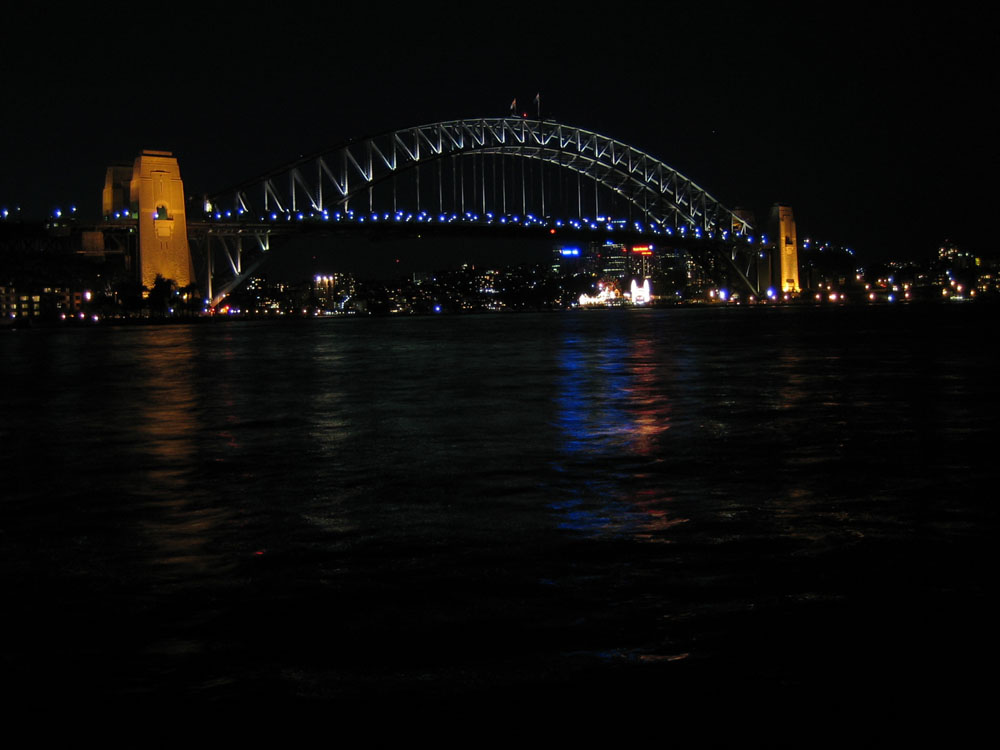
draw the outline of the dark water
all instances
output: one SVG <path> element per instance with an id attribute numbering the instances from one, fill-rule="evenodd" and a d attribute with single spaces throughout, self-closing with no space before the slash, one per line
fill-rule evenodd
<path id="1" fill-rule="evenodd" d="M 725 712 L 737 707 L 819 711 L 852 705 L 883 714 L 920 707 L 975 711 L 982 697 L 976 676 L 997 670 L 995 584 L 997 376 L 995 314 L 975 307 L 833 309 L 703 309 L 12 331 L 0 335 L 3 386 L 0 398 L 5 674 L 27 697 L 335 702 L 366 698 L 496 700 L 512 696 L 572 702 L 639 701 Z"/>

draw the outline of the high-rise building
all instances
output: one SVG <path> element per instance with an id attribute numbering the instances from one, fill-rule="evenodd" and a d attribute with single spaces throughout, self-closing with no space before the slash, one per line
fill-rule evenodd
<path id="1" fill-rule="evenodd" d="M 595 243 L 591 248 L 597 250 L 600 266 L 600 274 L 607 279 L 623 279 L 630 275 L 629 249 L 623 244 L 617 244 L 609 241 L 602 245 Z"/>
<path id="2" fill-rule="evenodd" d="M 650 245 L 636 245 L 631 248 L 631 276 L 640 280 L 651 278 L 654 272 L 655 258 L 653 247 Z"/>
<path id="3" fill-rule="evenodd" d="M 576 273 L 580 271 L 584 268 L 586 258 L 580 246 L 558 246 L 553 249 L 551 270 L 558 275 L 563 275 Z"/>

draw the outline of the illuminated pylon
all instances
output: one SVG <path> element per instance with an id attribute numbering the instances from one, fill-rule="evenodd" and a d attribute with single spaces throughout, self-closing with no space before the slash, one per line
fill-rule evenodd
<path id="1" fill-rule="evenodd" d="M 139 267 L 141 284 L 152 289 L 157 275 L 176 281 L 179 288 L 192 284 L 193 270 L 187 234 L 184 192 L 177 159 L 170 152 L 145 150 L 134 162 L 130 191 L 130 200 L 133 212 L 137 212 L 139 231 Z"/>
<path id="2" fill-rule="evenodd" d="M 797 248 L 796 224 L 791 206 L 776 204 L 772 207 L 769 225 L 771 236 L 770 246 L 773 250 L 774 256 L 773 270 L 780 274 L 774 281 L 774 286 L 780 288 L 782 292 L 796 293 L 800 291 Z"/>

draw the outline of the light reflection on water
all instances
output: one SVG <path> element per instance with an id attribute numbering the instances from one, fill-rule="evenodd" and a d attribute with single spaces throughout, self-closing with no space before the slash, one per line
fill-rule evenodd
<path id="1" fill-rule="evenodd" d="M 234 561 L 212 549 L 216 541 L 234 518 L 234 509 L 214 502 L 212 488 L 204 485 L 199 469 L 199 443 L 205 430 L 197 372 L 191 366 L 199 357 L 195 330 L 189 327 L 171 327 L 148 331 L 141 341 L 135 342 L 134 363 L 129 372 L 130 394 L 137 400 L 132 426 L 136 450 L 134 458 L 136 473 L 131 478 L 131 490 L 144 508 L 137 521 L 143 541 L 138 545 L 152 570 L 152 580 L 168 585 L 189 585 L 190 581 L 218 581 L 233 572 Z M 224 430 L 219 435 L 234 449 L 239 449 L 232 434 Z"/>
<path id="2" fill-rule="evenodd" d="M 993 477 L 983 457 L 996 419 L 996 364 L 963 341 L 981 339 L 989 318 L 929 320 L 913 309 L 905 320 L 941 328 L 937 337 L 884 311 L 838 319 L 819 310 L 592 311 L 579 314 L 364 320 L 22 332 L 1 338 L 5 493 L 5 578 L 26 656 L 3 655 L 25 675 L 34 658 L 60 674 L 68 658 L 114 665 L 100 691 L 336 695 L 377 685 L 407 690 L 428 680 L 457 691 L 463 673 L 490 685 L 572 674 L 590 658 L 669 668 L 681 654 L 798 684 L 809 678 L 800 663 L 832 669 L 873 653 L 849 634 L 872 613 L 895 629 L 921 596 L 954 608 L 941 591 L 971 592 L 982 584 L 976 565 L 996 516 L 980 502 Z M 847 645 L 828 658 L 808 649 L 813 639 L 837 643 L 823 622 L 849 623 Z M 83 623 L 78 635 L 60 642 L 49 625 L 63 609 Z M 113 625 L 136 634 L 127 643 L 104 635 Z M 37 472 L 38 456 L 46 456 L 59 471 Z"/>
<path id="3" fill-rule="evenodd" d="M 592 534 L 627 534 L 649 539 L 679 522 L 668 518 L 669 488 L 643 486 L 648 475 L 643 472 L 646 463 L 662 461 L 657 437 L 670 428 L 670 403 L 667 392 L 672 385 L 668 370 L 669 354 L 658 350 L 646 332 L 631 336 L 620 329 L 609 329 L 604 336 L 581 336 L 569 327 L 562 338 L 558 356 L 562 375 L 556 385 L 557 423 L 562 434 L 563 457 L 552 468 L 575 479 L 585 472 L 589 477 L 586 482 L 572 481 L 568 495 L 552 503 L 561 518 L 560 527 Z M 604 474 L 592 471 L 595 464 L 606 468 Z"/>

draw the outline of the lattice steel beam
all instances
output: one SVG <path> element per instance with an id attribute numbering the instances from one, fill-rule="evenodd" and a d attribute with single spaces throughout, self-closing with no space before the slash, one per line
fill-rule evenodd
<path id="1" fill-rule="evenodd" d="M 583 175 L 634 204 L 652 221 L 666 225 L 684 225 L 709 230 L 736 228 L 736 234 L 749 233 L 752 228 L 698 185 L 663 162 L 631 146 L 595 132 L 554 122 L 514 118 L 482 118 L 441 122 L 389 132 L 361 140 L 353 140 L 334 149 L 296 161 L 217 196 L 213 203 L 232 206 L 247 213 L 288 213 L 300 210 L 298 192 L 305 195 L 311 208 L 321 210 L 347 205 L 351 199 L 371 192 L 372 187 L 412 170 L 419 185 L 419 166 L 449 156 L 464 156 L 477 153 L 505 156 L 542 162 Z M 504 194 L 516 192 L 518 186 L 502 184 Z M 324 195 L 333 194 L 333 202 L 324 203 Z"/>

